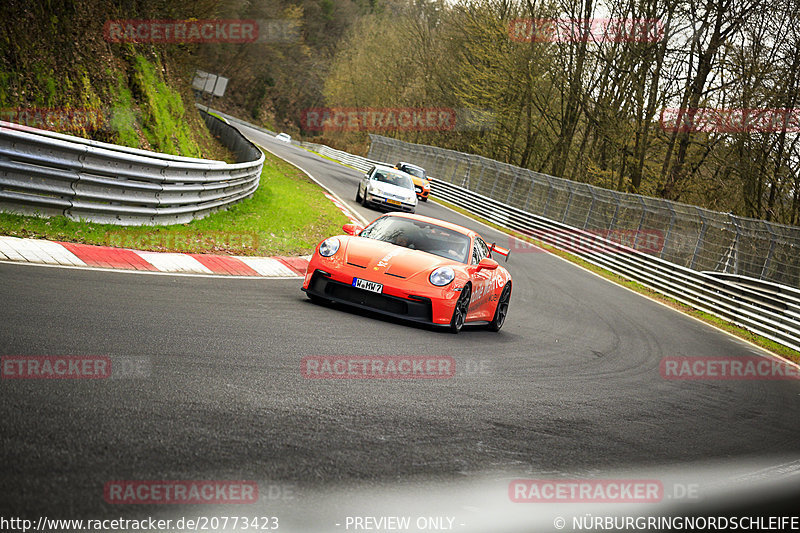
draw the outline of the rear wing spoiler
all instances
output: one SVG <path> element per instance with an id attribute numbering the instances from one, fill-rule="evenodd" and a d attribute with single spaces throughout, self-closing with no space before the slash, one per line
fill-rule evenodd
<path id="1" fill-rule="evenodd" d="M 505 262 L 509 262 L 508 261 L 510 254 L 510 249 L 499 247 L 494 243 L 490 246 L 489 254 L 490 258 L 493 252 L 501 255 L 505 257 Z"/>

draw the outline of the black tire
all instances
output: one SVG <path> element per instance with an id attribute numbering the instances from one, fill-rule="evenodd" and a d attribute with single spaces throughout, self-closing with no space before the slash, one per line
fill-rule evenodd
<path id="1" fill-rule="evenodd" d="M 355 200 L 357 203 L 361 203 L 362 200 L 360 192 L 360 186 L 357 190 L 357 192 Z"/>
<path id="2" fill-rule="evenodd" d="M 471 295 L 471 287 L 468 283 L 462 290 L 459 298 L 456 303 L 450 325 L 450 331 L 455 334 L 459 333 L 464 324 L 468 311 Z"/>
<path id="3" fill-rule="evenodd" d="M 361 199 L 361 205 L 365 207 L 368 207 L 368 201 L 366 197 L 366 190 L 365 193 L 363 197 Z"/>
<path id="4" fill-rule="evenodd" d="M 501 294 L 492 320 L 487 327 L 490 331 L 499 332 L 503 325 L 508 311 L 511 293 L 511 285 L 507 283 Z"/>
<path id="5" fill-rule="evenodd" d="M 427 202 L 428 201 L 428 197 L 420 197 L 420 200 L 424 202 Z"/>

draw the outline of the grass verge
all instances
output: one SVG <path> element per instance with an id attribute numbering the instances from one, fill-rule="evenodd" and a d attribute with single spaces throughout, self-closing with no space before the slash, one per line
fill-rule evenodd
<path id="1" fill-rule="evenodd" d="M 0 235 L 34 238 L 164 252 L 207 253 L 258 256 L 310 254 L 320 240 L 328 236 L 341 233 L 341 227 L 349 221 L 324 195 L 322 190 L 300 170 L 267 152 L 259 187 L 251 198 L 199 220 L 177 225 L 128 227 L 71 220 L 65 217 L 42 218 L 4 213 L 0 213 Z"/>
<path id="2" fill-rule="evenodd" d="M 706 312 L 694 308 L 662 294 L 642 284 L 619 275 L 586 261 L 575 255 L 537 241 L 536 245 L 554 254 L 580 266 L 618 284 L 663 303 L 688 315 L 692 316 L 752 343 L 762 348 L 796 363 L 800 363 L 800 353 L 794 350 Z M 518 238 L 529 243 L 530 237 L 515 231 L 504 228 L 447 201 L 432 197 L 431 200 L 500 231 Z"/>

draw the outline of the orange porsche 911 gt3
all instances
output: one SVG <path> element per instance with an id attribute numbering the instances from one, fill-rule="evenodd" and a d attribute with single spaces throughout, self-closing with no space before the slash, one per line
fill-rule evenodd
<path id="1" fill-rule="evenodd" d="M 461 226 L 425 216 L 399 213 L 390 213 L 376 219 L 365 228 L 352 224 L 342 226 L 347 234 L 328 238 L 318 245 L 309 264 L 302 288 L 311 300 L 316 302 L 333 301 L 399 318 L 448 328 L 457 334 L 464 324 L 486 324 L 491 331 L 499 331 L 503 325 L 508 311 L 512 287 L 511 274 L 490 257 L 495 252 L 508 258 L 509 250 L 486 244 L 479 234 Z"/>

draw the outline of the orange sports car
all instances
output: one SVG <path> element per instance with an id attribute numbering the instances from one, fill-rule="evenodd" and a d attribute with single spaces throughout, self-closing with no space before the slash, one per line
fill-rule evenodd
<path id="1" fill-rule="evenodd" d="M 448 328 L 457 334 L 464 324 L 486 324 L 491 331 L 499 331 L 503 325 L 508 311 L 513 281 L 509 272 L 491 257 L 495 252 L 508 258 L 509 250 L 488 244 L 475 232 L 461 226 L 425 216 L 399 213 L 390 213 L 376 219 L 365 228 L 352 224 L 342 226 L 347 234 L 328 238 L 318 245 L 307 269 L 302 288 L 313 302 L 332 301 L 404 319 Z"/>

